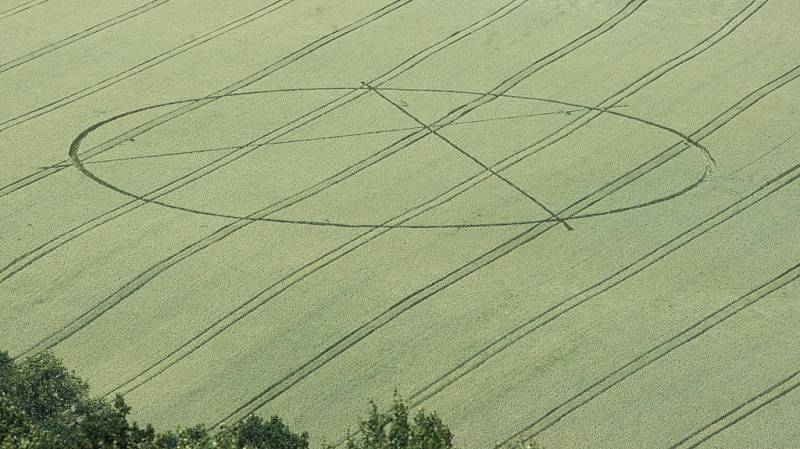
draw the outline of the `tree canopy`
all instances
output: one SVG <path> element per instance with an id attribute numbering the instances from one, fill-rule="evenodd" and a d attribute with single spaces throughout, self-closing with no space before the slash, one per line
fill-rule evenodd
<path id="1" fill-rule="evenodd" d="M 0 351 L 0 449 L 309 449 L 309 436 L 306 432 L 296 433 L 290 430 L 279 417 L 274 416 L 268 420 L 252 415 L 234 425 L 213 431 L 201 424 L 184 429 L 157 431 L 150 424 L 142 426 L 129 420 L 130 409 L 122 396 L 117 395 L 112 399 L 91 396 L 88 383 L 65 367 L 60 360 L 50 353 L 43 352 L 19 361 L 14 360 L 5 352 Z M 392 406 L 384 413 L 371 401 L 368 417 L 359 422 L 358 431 L 351 434 L 343 444 L 346 449 L 451 449 L 453 437 L 450 431 L 437 415 L 419 411 L 412 417 L 408 406 L 396 395 Z"/>

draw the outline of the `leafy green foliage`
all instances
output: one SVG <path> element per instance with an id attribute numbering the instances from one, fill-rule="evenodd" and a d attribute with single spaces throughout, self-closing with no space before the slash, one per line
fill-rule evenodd
<path id="1" fill-rule="evenodd" d="M 158 433 L 149 425 L 142 427 L 127 420 L 130 408 L 119 394 L 112 401 L 89 396 L 89 386 L 73 372 L 67 370 L 57 358 L 48 353 L 38 354 L 16 364 L 7 353 L 0 351 L 0 449 L 308 449 L 308 434 L 293 434 L 277 416 L 265 421 L 259 417 L 252 416 L 232 426 L 213 433 L 202 426 Z"/>
<path id="2" fill-rule="evenodd" d="M 368 418 L 360 422 L 358 433 L 348 439 L 346 445 L 347 449 L 451 449 L 453 436 L 449 429 L 435 413 L 427 414 L 421 410 L 411 419 L 408 407 L 396 394 L 393 404 L 389 410 L 382 413 L 374 402 L 370 402 L 371 407 Z"/>
<path id="3" fill-rule="evenodd" d="M 72 372 L 67 370 L 57 358 L 48 353 L 37 354 L 16 365 L 5 352 L 0 352 L 0 428 L 0 439 L 5 447 L 18 447 L 44 449 L 81 448 L 104 448 L 127 449 L 130 429 L 126 418 L 130 410 L 119 395 L 113 402 L 88 396 L 89 386 Z"/>
<path id="4" fill-rule="evenodd" d="M 269 422 L 265 422 L 259 417 L 251 415 L 246 419 L 238 423 L 231 428 L 232 433 L 236 435 L 238 447 L 245 447 L 255 449 L 308 449 L 308 434 L 304 432 L 300 435 L 292 434 L 279 417 L 273 416 Z"/>

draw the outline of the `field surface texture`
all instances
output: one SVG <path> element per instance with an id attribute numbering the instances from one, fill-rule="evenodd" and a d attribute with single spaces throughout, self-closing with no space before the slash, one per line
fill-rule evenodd
<path id="1" fill-rule="evenodd" d="M 316 443 L 341 441 L 372 397 L 385 405 L 395 390 L 415 407 L 438 412 L 464 448 L 493 448 L 508 441 L 534 440 L 549 448 L 800 448 L 800 237 L 800 3 L 792 0 L 134 0 L 0 0 L 0 347 L 18 358 L 50 349 L 103 395 L 124 394 L 139 420 L 163 426 L 233 423 L 251 414 L 282 416 L 292 428 L 308 430 Z"/>

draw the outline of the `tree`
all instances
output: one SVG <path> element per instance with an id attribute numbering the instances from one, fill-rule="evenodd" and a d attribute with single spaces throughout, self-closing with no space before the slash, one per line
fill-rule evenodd
<path id="1" fill-rule="evenodd" d="M 42 353 L 32 356 L 17 364 L 4 352 L 0 353 L 0 440 L 11 447 L 15 446 L 42 449 L 71 448 L 128 449 L 128 438 L 132 428 L 126 420 L 130 410 L 120 395 L 111 402 L 101 398 L 91 398 L 88 394 L 89 388 L 88 384 L 63 366 L 62 362 L 50 353 Z"/>
<path id="2" fill-rule="evenodd" d="M 394 403 L 387 412 L 380 412 L 374 401 L 370 401 L 370 410 L 368 418 L 359 422 L 359 432 L 348 438 L 346 445 L 347 449 L 451 449 L 453 436 L 449 429 L 435 413 L 427 414 L 420 409 L 411 421 L 408 406 L 395 394 Z M 332 449 L 332 445 L 327 448 Z"/>
<path id="3" fill-rule="evenodd" d="M 18 404 L 33 421 L 38 424 L 56 424 L 61 418 L 70 413 L 74 413 L 82 401 L 86 400 L 88 393 L 89 386 L 73 373 L 68 371 L 55 356 L 49 353 L 40 353 L 26 359 L 11 372 L 9 388 L 16 399 Z"/>
<path id="4" fill-rule="evenodd" d="M 251 414 L 249 417 L 233 426 L 231 430 L 237 437 L 237 442 L 240 447 L 245 447 L 255 449 L 307 449 L 309 444 L 308 441 L 308 434 L 305 432 L 299 435 L 292 433 L 279 417 L 273 416 L 268 422 L 259 417 Z"/>

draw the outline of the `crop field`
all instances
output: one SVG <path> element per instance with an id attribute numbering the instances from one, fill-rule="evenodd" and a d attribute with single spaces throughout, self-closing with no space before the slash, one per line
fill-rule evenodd
<path id="1" fill-rule="evenodd" d="M 124 394 L 138 421 L 163 426 L 233 423 L 251 414 L 281 416 L 291 428 L 310 431 L 313 445 L 341 440 L 372 398 L 386 405 L 395 390 L 415 408 L 438 412 L 463 448 L 492 448 L 509 441 L 535 441 L 549 448 L 800 448 L 800 181 L 800 3 L 792 0 L 236 0 L 0 0 L 0 348 L 18 358 L 50 349 L 90 382 L 96 395 Z"/>

